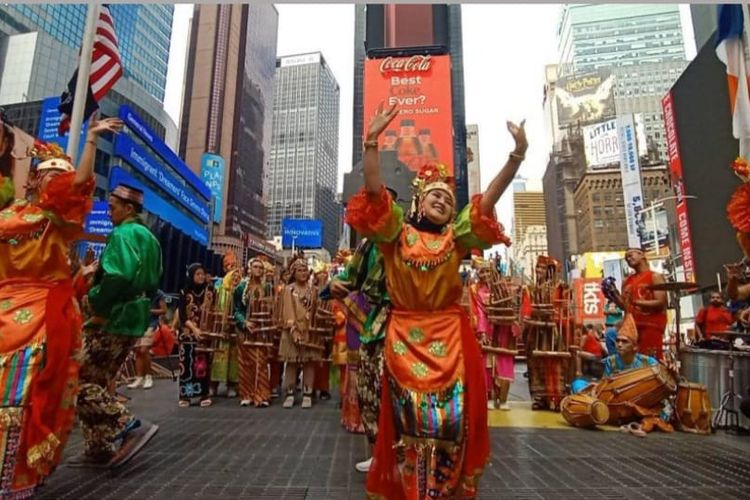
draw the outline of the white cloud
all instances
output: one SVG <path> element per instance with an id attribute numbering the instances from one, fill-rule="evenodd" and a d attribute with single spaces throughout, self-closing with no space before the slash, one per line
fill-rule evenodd
<path id="1" fill-rule="evenodd" d="M 180 124 L 180 118 L 183 96 L 183 85 L 185 77 L 185 68 L 188 43 L 188 38 L 193 10 L 193 4 L 175 4 L 174 11 L 168 68 L 167 76 L 166 93 L 164 101 L 164 108 L 179 128 Z"/>

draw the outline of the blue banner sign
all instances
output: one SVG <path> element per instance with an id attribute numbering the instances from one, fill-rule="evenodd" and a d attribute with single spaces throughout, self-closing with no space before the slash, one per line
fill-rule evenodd
<path id="1" fill-rule="evenodd" d="M 132 130 L 182 177 L 208 201 L 211 196 L 211 191 L 191 169 L 178 157 L 176 153 L 169 148 L 147 124 L 143 122 L 133 110 L 129 106 L 122 104 L 119 110 L 119 116 L 131 130 Z"/>
<path id="2" fill-rule="evenodd" d="M 321 220 L 313 219 L 288 219 L 286 218 L 282 220 L 282 247 L 286 249 L 294 247 L 297 248 L 322 248 L 323 225 Z"/>
<path id="3" fill-rule="evenodd" d="M 109 214 L 108 201 L 95 201 L 93 204 L 92 210 L 86 218 L 84 227 L 85 233 L 89 234 L 105 236 L 109 235 L 113 231 L 113 226 Z"/>
<path id="4" fill-rule="evenodd" d="M 37 137 L 45 142 L 58 144 L 62 149 L 67 151 L 69 132 L 62 136 L 58 135 L 58 128 L 62 120 L 62 115 L 58 109 L 60 102 L 60 97 L 46 97 L 42 103 L 42 109 L 37 133 Z M 80 158 L 85 142 L 86 135 L 88 130 L 88 119 L 82 124 L 81 136 L 79 144 L 78 158 Z"/>
<path id="5" fill-rule="evenodd" d="M 187 216 L 176 209 L 169 203 L 160 197 L 153 191 L 137 180 L 120 167 L 115 167 L 111 169 L 109 181 L 110 190 L 119 184 L 124 183 L 140 189 L 144 192 L 144 208 L 169 223 L 201 244 L 207 247 L 208 241 L 208 233 L 205 227 L 194 222 Z"/>
<path id="6" fill-rule="evenodd" d="M 114 151 L 114 155 L 123 159 L 157 185 L 198 217 L 203 222 L 209 222 L 209 205 L 189 191 L 183 183 L 174 176 L 166 171 L 146 150 L 137 144 L 125 134 L 120 134 L 116 136 Z"/>
<path id="7" fill-rule="evenodd" d="M 203 153 L 201 161 L 201 177 L 203 181 L 209 188 L 214 198 L 213 222 L 220 223 L 221 219 L 223 199 L 223 189 L 225 165 L 224 159 L 218 155 L 210 153 Z"/>

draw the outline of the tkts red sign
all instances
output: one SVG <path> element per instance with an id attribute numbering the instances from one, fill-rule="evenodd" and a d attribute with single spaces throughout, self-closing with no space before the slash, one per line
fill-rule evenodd
<path id="1" fill-rule="evenodd" d="M 431 56 L 427 55 L 417 55 L 410 57 L 386 57 L 380 64 L 380 73 L 393 72 L 426 72 L 430 70 L 432 62 Z"/>
<path id="2" fill-rule="evenodd" d="M 574 281 L 575 302 L 576 310 L 576 324 L 598 323 L 602 323 L 605 317 L 604 310 L 606 301 L 601 289 L 601 280 L 598 278 L 579 278 Z"/>

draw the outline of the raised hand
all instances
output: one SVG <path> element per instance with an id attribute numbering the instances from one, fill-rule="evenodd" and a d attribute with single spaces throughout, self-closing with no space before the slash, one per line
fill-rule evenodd
<path id="1" fill-rule="evenodd" d="M 82 267 L 82 274 L 85 279 L 87 279 L 95 274 L 98 269 L 100 261 L 96 260 Z"/>
<path id="2" fill-rule="evenodd" d="M 106 132 L 119 133 L 122 129 L 124 125 L 124 122 L 118 118 L 107 118 L 102 120 L 98 120 L 97 117 L 93 117 L 89 125 L 88 133 L 91 135 L 100 135 Z"/>
<path id="3" fill-rule="evenodd" d="M 739 278 L 741 275 L 743 267 L 744 267 L 742 263 L 736 263 L 732 264 L 725 264 L 724 267 L 728 279 L 735 278 Z"/>
<path id="4" fill-rule="evenodd" d="M 514 153 L 521 155 L 524 155 L 528 147 L 525 129 L 525 119 L 521 121 L 520 125 L 517 125 L 510 121 L 507 121 L 507 126 L 508 130 L 513 137 L 515 142 L 515 146 Z"/>
<path id="5" fill-rule="evenodd" d="M 367 141 L 376 140 L 383 131 L 384 131 L 397 115 L 398 111 L 395 104 L 387 109 L 384 109 L 384 102 L 381 101 L 380 105 L 379 105 L 375 115 L 370 122 L 368 129 L 367 136 Z"/>

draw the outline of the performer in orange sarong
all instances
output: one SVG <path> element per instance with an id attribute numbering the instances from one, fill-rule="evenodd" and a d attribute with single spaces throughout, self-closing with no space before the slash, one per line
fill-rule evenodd
<path id="1" fill-rule="evenodd" d="M 0 176 L 0 333 L 0 390 L 3 395 L 0 404 L 0 498 L 29 497 L 58 464 L 74 421 L 81 345 L 81 314 L 75 294 L 68 257 L 70 244 L 82 234 L 84 220 L 91 207 L 94 186 L 93 169 L 98 135 L 103 132 L 115 132 L 123 126 L 118 118 L 91 122 L 78 170 L 57 146 L 37 143 L 30 154 L 43 161 L 29 174 L 27 198 L 16 198 L 11 178 Z"/>
<path id="2" fill-rule="evenodd" d="M 357 231 L 377 244 L 383 255 L 388 291 L 393 307 L 386 329 L 384 377 L 378 437 L 374 457 L 367 481 L 367 496 L 376 499 L 476 498 L 478 481 L 489 456 L 489 435 L 487 425 L 487 401 L 482 356 L 466 312 L 459 304 L 464 288 L 458 271 L 464 255 L 473 249 L 485 249 L 497 243 L 509 243 L 494 215 L 494 206 L 515 175 L 527 146 L 523 127 L 507 123 L 518 147 L 484 194 L 475 196 L 467 207 L 456 217 L 456 202 L 450 173 L 445 165 L 435 163 L 424 165 L 415 179 L 415 193 L 411 212 L 406 220 L 400 207 L 391 198 L 381 180 L 377 139 L 399 112 L 394 106 L 385 112 L 381 106 L 369 127 L 364 156 L 364 189 L 351 199 L 348 206 L 348 222 Z"/>

